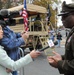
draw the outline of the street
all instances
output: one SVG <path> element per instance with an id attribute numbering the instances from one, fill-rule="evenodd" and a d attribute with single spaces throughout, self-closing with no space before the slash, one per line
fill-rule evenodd
<path id="1" fill-rule="evenodd" d="M 45 52 L 42 52 L 42 54 L 32 62 L 24 67 L 24 73 L 23 74 L 21 73 L 21 75 L 25 74 L 23 75 L 62 75 L 64 74 L 60 74 L 58 70 L 59 69 L 54 68 L 50 66 L 47 60 L 47 55 L 46 57 Z M 65 51 L 64 50 L 65 38 L 65 34 L 62 30 L 63 39 L 61 43 L 61 47 L 59 48 L 55 47 L 55 51 L 56 51 L 61 54 L 64 54 Z M 20 75 L 20 74 L 19 73 L 19 75 Z"/>
<path id="2" fill-rule="evenodd" d="M 57 69 L 54 68 L 50 66 L 47 60 L 47 57 L 43 51 L 42 54 L 43 55 L 41 55 L 37 58 L 33 61 L 35 62 L 32 62 L 24 67 L 24 75 L 60 75 Z M 56 51 L 61 54 L 64 54 L 64 47 L 59 47 L 61 48 L 56 48 Z M 61 75 L 63 75 L 62 73 Z M 22 75 L 23 75 L 23 74 L 22 73 Z"/>

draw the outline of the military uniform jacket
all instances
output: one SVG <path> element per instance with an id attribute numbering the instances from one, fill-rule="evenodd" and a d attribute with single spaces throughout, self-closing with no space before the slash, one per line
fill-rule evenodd
<path id="1" fill-rule="evenodd" d="M 62 58 L 63 60 L 58 62 L 58 68 L 60 73 L 66 75 L 74 75 L 74 27 L 73 27 L 67 38 L 65 46 L 65 55 L 62 56 Z"/>

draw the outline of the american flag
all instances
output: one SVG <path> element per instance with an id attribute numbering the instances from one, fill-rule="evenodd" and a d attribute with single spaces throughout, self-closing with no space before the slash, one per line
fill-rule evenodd
<path id="1" fill-rule="evenodd" d="M 29 30 L 28 25 L 28 14 L 26 8 L 26 0 L 24 0 L 24 6 L 23 10 L 21 14 L 24 20 L 24 25 L 25 31 L 28 31 Z"/>

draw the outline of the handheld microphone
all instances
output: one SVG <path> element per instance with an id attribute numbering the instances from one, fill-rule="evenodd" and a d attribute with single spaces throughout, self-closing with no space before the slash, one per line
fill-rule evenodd
<path id="1" fill-rule="evenodd" d="M 46 49 L 50 48 L 49 44 L 48 46 L 47 46 L 43 48 L 38 50 L 39 52 L 40 50 L 40 52 L 45 50 Z M 54 46 L 58 44 L 57 40 L 55 43 L 54 41 Z"/>

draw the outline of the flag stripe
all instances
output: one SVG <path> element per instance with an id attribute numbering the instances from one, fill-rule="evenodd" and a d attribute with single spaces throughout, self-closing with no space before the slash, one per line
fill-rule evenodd
<path id="1" fill-rule="evenodd" d="M 24 25 L 25 31 L 28 31 L 29 27 L 28 29 L 28 16 L 26 8 L 26 0 L 24 0 L 24 6 L 23 10 L 21 14 L 24 20 Z"/>

